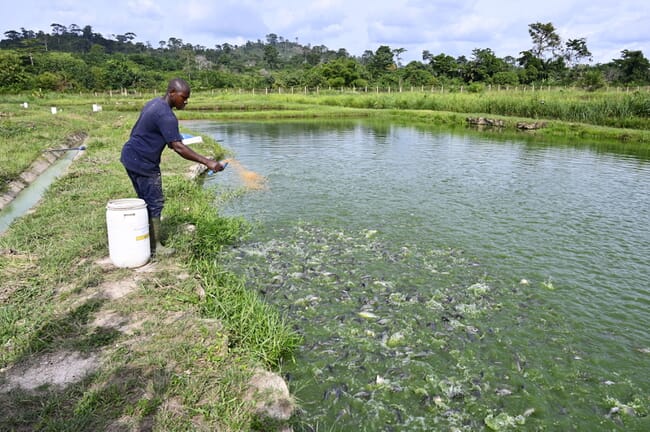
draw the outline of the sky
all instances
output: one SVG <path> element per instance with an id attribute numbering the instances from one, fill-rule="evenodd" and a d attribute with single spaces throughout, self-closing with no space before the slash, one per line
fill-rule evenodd
<path id="1" fill-rule="evenodd" d="M 4 32 L 21 29 L 51 33 L 53 23 L 69 27 L 74 24 L 81 28 L 90 25 L 94 32 L 108 38 L 132 32 L 136 35 L 134 42 L 150 43 L 154 47 L 171 38 L 181 39 L 183 43 L 211 48 L 221 44 L 242 45 L 248 41 L 267 40 L 266 35 L 273 34 L 301 45 L 324 46 L 335 52 L 344 47 L 351 55 L 360 56 L 367 50 L 375 52 L 382 45 L 405 50 L 400 57 L 403 64 L 413 60 L 422 61 L 422 51 L 427 50 L 435 56 L 442 53 L 455 57 L 464 56 L 471 60 L 473 49 L 491 49 L 497 57 L 519 57 L 520 52 L 531 49 L 533 45 L 528 31 L 532 23 L 552 23 L 562 41 L 584 38 L 593 58 L 592 64 L 609 62 L 620 57 L 623 50 L 642 51 L 646 58 L 650 58 L 650 3 L 646 0 L 422 0 L 189 0 L 182 1 L 161 0 L 21 0 L 6 7 L 2 21 L 0 38 L 5 39 Z"/>

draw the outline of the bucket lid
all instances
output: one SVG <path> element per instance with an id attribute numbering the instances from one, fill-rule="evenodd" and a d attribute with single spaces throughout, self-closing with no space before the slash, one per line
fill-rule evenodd
<path id="1" fill-rule="evenodd" d="M 127 210 L 145 208 L 147 206 L 145 201 L 139 198 L 126 198 L 122 199 L 118 199 L 109 201 L 106 208 L 110 210 Z"/>

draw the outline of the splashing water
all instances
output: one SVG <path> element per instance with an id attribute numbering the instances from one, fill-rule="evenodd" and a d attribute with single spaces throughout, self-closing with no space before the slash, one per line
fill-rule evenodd
<path id="1" fill-rule="evenodd" d="M 647 378 L 648 332 L 648 211 L 647 158 L 635 159 L 588 149 L 540 145 L 516 141 L 495 142 L 399 126 L 277 122 L 266 124 L 209 124 L 203 128 L 231 143 L 241 161 L 262 171 L 274 185 L 270 193 L 230 194 L 228 179 L 245 180 L 236 170 L 218 184 L 228 198 L 237 197 L 219 210 L 259 222 L 246 241 L 219 255 L 225 268 L 245 277 L 247 285 L 279 308 L 305 339 L 300 348 L 282 370 L 301 407 L 293 425 L 295 431 L 456 430 L 460 431 L 515 430 L 648 430 L 650 403 Z"/>

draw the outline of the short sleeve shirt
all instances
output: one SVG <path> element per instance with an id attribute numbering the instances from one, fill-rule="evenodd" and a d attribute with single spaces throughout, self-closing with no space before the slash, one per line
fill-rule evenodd
<path id="1" fill-rule="evenodd" d="M 176 141 L 182 141 L 178 121 L 171 108 L 162 97 L 148 101 L 142 110 L 138 119 L 132 129 L 129 139 L 123 147 L 120 160 L 127 170 L 143 175 L 156 175 L 160 173 L 160 166 L 161 154 L 167 144 Z"/>

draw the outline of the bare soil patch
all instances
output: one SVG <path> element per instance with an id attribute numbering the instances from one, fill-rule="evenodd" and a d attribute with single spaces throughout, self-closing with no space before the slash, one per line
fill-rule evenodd
<path id="1" fill-rule="evenodd" d="M 87 375 L 97 369 L 99 362 L 99 355 L 95 353 L 87 355 L 72 351 L 60 351 L 62 352 L 45 353 L 22 363 L 11 366 L 8 370 L 2 371 L 5 376 L 5 384 L 0 387 L 0 392 L 7 392 L 17 388 L 28 390 L 34 390 L 46 385 L 51 385 L 62 387 L 82 379 Z"/>
<path id="2" fill-rule="evenodd" d="M 8 392 L 17 388 L 28 390 L 34 390 L 47 385 L 61 387 L 77 382 L 100 367 L 102 357 L 100 352 L 85 354 L 74 351 L 63 350 L 54 352 L 47 352 L 28 358 L 24 361 L 0 370 L 0 392 Z M 116 280 L 109 280 L 99 285 L 96 291 L 80 299 L 85 301 L 90 297 L 101 297 L 111 301 L 117 301 L 137 291 L 140 281 L 161 269 L 158 263 L 151 262 Z M 90 325 L 91 328 L 112 328 L 128 335 L 133 333 L 141 325 L 142 321 L 129 316 L 123 316 L 111 308 L 100 309 L 95 315 L 94 320 Z M 103 269 L 108 272 L 116 269 L 107 257 L 95 262 Z"/>

